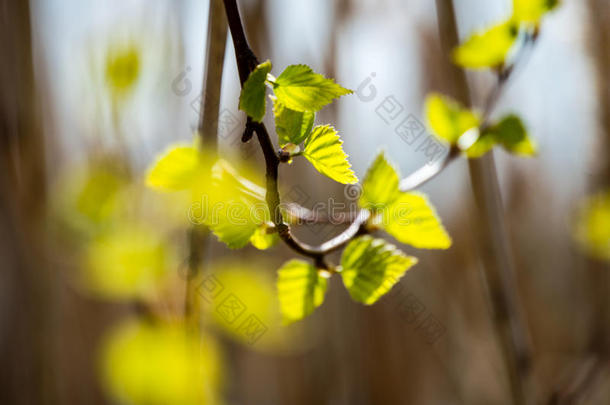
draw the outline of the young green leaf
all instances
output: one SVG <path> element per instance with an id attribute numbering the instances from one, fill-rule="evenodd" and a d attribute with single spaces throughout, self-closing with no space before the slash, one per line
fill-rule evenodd
<path id="1" fill-rule="evenodd" d="M 213 185 L 212 189 L 202 191 L 207 211 L 204 222 L 219 239 L 233 249 L 244 247 L 251 239 L 254 233 L 258 230 L 259 226 L 269 221 L 269 215 L 265 199 L 265 189 L 240 176 L 234 168 L 227 162 L 221 159 L 212 168 Z"/>
<path id="2" fill-rule="evenodd" d="M 543 16 L 548 12 L 555 8 L 559 4 L 559 0 L 513 0 L 513 19 L 519 22 L 538 25 Z"/>
<path id="3" fill-rule="evenodd" d="M 410 192 L 406 193 L 401 193 L 394 203 L 383 211 L 383 216 L 382 220 L 384 229 L 402 243 L 409 244 L 417 248 L 424 249 L 448 249 L 452 242 L 450 237 L 444 228 L 434 208 L 429 202 L 427 198 L 424 194 L 416 192 Z"/>
<path id="4" fill-rule="evenodd" d="M 328 125 L 315 127 L 310 135 L 305 142 L 303 154 L 319 172 L 342 184 L 356 184 L 358 180 L 351 168 L 351 166 L 347 159 L 348 157 L 342 148 L 342 142 L 333 127 Z"/>
<path id="5" fill-rule="evenodd" d="M 156 289 L 160 288 L 167 273 L 168 265 L 171 258 L 171 251 L 154 228 L 131 224 L 122 224 L 114 230 L 104 233 L 89 244 L 86 251 L 86 264 L 84 268 L 84 281 L 87 288 L 92 292 L 105 298 L 114 299 L 126 299 L 150 297 L 155 294 Z"/>
<path id="6" fill-rule="evenodd" d="M 496 139 L 494 135 L 490 133 L 484 133 L 465 151 L 467 158 L 478 158 L 482 156 L 491 150 L 492 150 L 496 143 Z"/>
<path id="7" fill-rule="evenodd" d="M 142 57 L 142 50 L 140 46 L 133 43 L 126 47 L 120 46 L 114 46 L 110 48 L 106 58 L 105 74 L 105 78 L 114 99 L 122 98 L 130 94 L 136 85 L 138 80 L 141 75 Z"/>
<path id="8" fill-rule="evenodd" d="M 302 319 L 310 314 L 323 303 L 324 297 L 328 283 L 326 278 L 322 276 L 316 267 L 306 262 L 299 260 L 292 260 L 285 263 L 279 271 L 277 285 L 281 312 L 285 323 L 290 323 Z"/>
<path id="9" fill-rule="evenodd" d="M 221 350 L 212 335 L 197 335 L 190 332 L 183 323 L 158 320 L 152 323 L 145 319 L 134 318 L 113 327 L 102 342 L 99 360 L 99 369 L 102 384 L 112 398 L 112 403 L 158 405 L 175 404 L 188 405 L 215 404 L 219 403 L 224 367 Z"/>
<path id="10" fill-rule="evenodd" d="M 351 241 L 344 251 L 341 260 L 342 269 L 341 273 L 344 283 L 353 300 L 369 305 L 373 304 L 393 287 L 409 268 L 417 263 L 417 259 L 406 255 L 395 247 L 381 239 L 374 239 L 369 236 L 364 236 Z"/>
<path id="11" fill-rule="evenodd" d="M 279 239 L 277 232 L 270 233 L 268 224 L 261 224 L 257 229 L 251 237 L 250 242 L 254 247 L 260 250 L 264 250 L 268 249 L 276 244 Z"/>
<path id="12" fill-rule="evenodd" d="M 478 69 L 485 68 L 494 68 L 502 66 L 505 62 L 506 58 L 516 39 L 518 34 L 518 28 L 516 24 L 513 20 L 509 20 L 496 25 L 484 31 L 475 33 L 453 51 L 453 59 L 456 64 L 466 68 Z"/>
<path id="13" fill-rule="evenodd" d="M 362 187 L 362 193 L 360 197 L 359 204 L 362 208 L 373 210 L 381 210 L 394 202 L 399 194 L 399 175 L 397 171 L 387 159 L 384 152 L 380 152 L 377 156 L 375 160 L 369 168 L 364 179 Z"/>
<path id="14" fill-rule="evenodd" d="M 239 175 L 235 169 L 225 160 L 220 159 L 210 168 L 209 160 L 194 146 L 179 146 L 171 149 L 154 164 L 147 176 L 147 184 L 151 187 L 166 191 L 183 190 L 190 190 L 192 194 L 192 204 L 191 209 L 201 210 L 202 216 L 190 220 L 207 225 L 217 237 L 231 248 L 240 248 L 246 245 L 261 225 L 267 222 L 270 218 L 265 200 L 265 189 Z M 264 241 L 261 237 L 255 237 L 253 243 L 259 247 L 273 242 L 273 236 Z"/>
<path id="15" fill-rule="evenodd" d="M 477 114 L 463 107 L 456 101 L 448 97 L 435 93 L 431 93 L 426 100 L 426 114 L 429 125 L 433 133 L 438 137 L 455 146 L 458 140 L 466 131 L 479 126 L 480 122 Z"/>
<path id="16" fill-rule="evenodd" d="M 291 65 L 286 68 L 277 78 L 274 83 L 274 92 L 279 101 L 292 110 L 301 111 L 318 111 L 334 99 L 353 92 L 335 83 L 332 79 L 328 79 L 321 75 L 313 72 L 311 68 L 305 65 Z"/>
<path id="17" fill-rule="evenodd" d="M 191 188 L 197 175 L 200 162 L 199 151 L 192 145 L 180 145 L 171 146 L 164 154 L 160 156 L 148 171 L 146 178 L 146 184 L 150 187 L 162 191 L 173 191 L 186 190 Z"/>
<path id="18" fill-rule="evenodd" d="M 513 114 L 512 114 L 505 117 L 498 123 L 489 129 L 488 132 L 494 135 L 497 142 L 501 144 L 507 151 L 514 154 L 526 156 L 531 156 L 535 154 L 538 149 L 532 139 L 530 138 L 524 125 L 520 118 Z"/>
<path id="19" fill-rule="evenodd" d="M 466 150 L 466 155 L 470 158 L 477 158 L 483 155 L 493 148 L 494 145 L 499 144 L 510 153 L 523 156 L 534 156 L 537 152 L 537 148 L 536 144 L 529 136 L 524 125 L 519 117 L 511 114 L 503 118 L 501 121 L 484 131 L 479 138 L 470 148 Z"/>
<path id="20" fill-rule="evenodd" d="M 238 203 L 233 206 L 236 207 L 229 216 L 226 211 L 219 212 L 216 216 L 216 222 L 209 225 L 210 229 L 217 238 L 231 249 L 240 249 L 247 245 L 258 228 L 257 224 L 250 221 L 247 211 L 248 205 Z"/>
<path id="21" fill-rule="evenodd" d="M 267 60 L 256 67 L 250 74 L 243 86 L 240 96 L 239 105 L 239 109 L 243 111 L 255 121 L 257 122 L 261 122 L 265 114 L 266 108 L 266 98 L 265 96 L 267 75 L 270 71 L 272 66 L 270 61 Z"/>
<path id="22" fill-rule="evenodd" d="M 280 145 L 282 147 L 289 143 L 298 145 L 306 139 L 310 134 L 312 130 L 315 117 L 315 113 L 310 111 L 303 112 L 292 110 L 283 105 L 279 100 L 274 99 L 274 109 L 275 123 Z"/>
<path id="23" fill-rule="evenodd" d="M 245 199 L 254 203 L 260 203 L 265 202 L 266 189 L 240 175 L 236 169 L 227 161 L 219 158 L 212 168 L 213 188 L 215 192 L 213 195 L 224 199 L 228 198 Z M 259 222 L 263 223 L 264 221 Z"/>

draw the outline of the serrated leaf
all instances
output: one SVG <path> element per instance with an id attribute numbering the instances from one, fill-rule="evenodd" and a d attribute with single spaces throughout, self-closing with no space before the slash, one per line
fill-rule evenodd
<path id="1" fill-rule="evenodd" d="M 292 260 L 287 262 L 279 269 L 277 286 L 281 312 L 285 323 L 290 323 L 302 319 L 310 314 L 323 303 L 324 297 L 327 287 L 327 279 L 321 275 L 316 267 L 306 262 L 299 260 Z"/>
<path id="2" fill-rule="evenodd" d="M 333 127 L 328 125 L 314 127 L 311 136 L 305 142 L 303 154 L 319 172 L 340 183 L 345 184 L 354 184 L 359 181 L 351 169 L 351 165 L 348 160 L 348 156 L 342 149 L 342 141 Z"/>
<path id="3" fill-rule="evenodd" d="M 513 0 L 513 19 L 519 22 L 526 23 L 538 24 L 543 16 L 548 12 L 552 10 L 559 5 L 559 0 Z"/>
<path id="4" fill-rule="evenodd" d="M 453 52 L 453 59 L 456 64 L 463 67 L 476 69 L 487 68 L 495 68 L 503 65 L 518 35 L 518 27 L 512 19 L 493 26 L 486 30 L 472 34 L 468 39 L 456 48 Z"/>
<path id="5" fill-rule="evenodd" d="M 274 109 L 275 123 L 280 145 L 282 147 L 290 143 L 298 145 L 308 137 L 312 130 L 315 117 L 315 113 L 310 111 L 303 112 L 292 110 L 283 105 L 279 100 L 275 99 L 274 102 Z"/>
<path id="6" fill-rule="evenodd" d="M 588 197 L 582 201 L 578 210 L 575 221 L 573 236 L 581 249 L 594 258 L 610 262 L 610 191 L 604 191 Z"/>
<path id="7" fill-rule="evenodd" d="M 369 305 L 373 304 L 393 287 L 409 268 L 417 263 L 417 259 L 406 255 L 395 247 L 381 239 L 375 239 L 369 236 L 362 236 L 349 243 L 343 253 L 341 261 L 342 268 L 341 275 L 345 286 L 354 300 Z"/>
<path id="8" fill-rule="evenodd" d="M 171 147 L 160 156 L 147 172 L 146 179 L 146 184 L 150 187 L 162 191 L 176 191 L 190 189 L 197 175 L 200 162 L 200 157 L 199 152 L 195 146 L 179 144 Z"/>
<path id="9" fill-rule="evenodd" d="M 375 160 L 369 168 L 364 179 L 362 186 L 362 193 L 358 204 L 362 207 L 370 210 L 382 210 L 393 202 L 399 196 L 399 175 L 397 171 L 387 159 L 384 152 L 379 152 Z"/>
<path id="10" fill-rule="evenodd" d="M 340 96 L 353 93 L 351 91 L 335 83 L 332 79 L 328 79 L 321 75 L 313 72 L 311 68 L 305 65 L 291 65 L 286 68 L 277 78 L 274 83 L 274 92 L 279 101 L 290 109 L 303 112 L 308 111 L 316 112 Z"/>
<path id="11" fill-rule="evenodd" d="M 268 60 L 258 65 L 253 71 L 252 71 L 244 84 L 240 94 L 239 109 L 243 111 L 255 121 L 257 122 L 261 122 L 266 110 L 266 99 L 265 95 L 267 74 L 271 71 L 272 63 Z"/>
<path id="12" fill-rule="evenodd" d="M 435 93 L 433 93 L 426 98 L 426 114 L 428 122 L 432 132 L 438 137 L 455 146 L 458 140 L 466 131 L 479 126 L 480 122 L 477 114 L 463 107 L 456 101 L 448 97 Z"/>
<path id="13" fill-rule="evenodd" d="M 257 224 L 251 222 L 247 212 L 247 205 L 244 204 L 230 215 L 228 215 L 224 212 L 217 214 L 217 223 L 208 225 L 218 240 L 224 243 L 231 249 L 240 249 L 247 245 L 251 238 L 258 228 Z"/>
<path id="14" fill-rule="evenodd" d="M 260 250 L 264 250 L 268 249 L 276 244 L 279 239 L 277 232 L 270 233 L 269 230 L 270 227 L 266 224 L 261 224 L 256 230 L 250 239 L 250 243 L 256 248 Z"/>
<path id="15" fill-rule="evenodd" d="M 450 237 L 441 222 L 434 208 L 423 193 L 415 192 L 410 192 L 406 193 L 400 193 L 400 195 L 393 204 L 383 211 L 382 223 L 385 230 L 400 242 L 422 249 L 448 249 L 452 242 Z"/>

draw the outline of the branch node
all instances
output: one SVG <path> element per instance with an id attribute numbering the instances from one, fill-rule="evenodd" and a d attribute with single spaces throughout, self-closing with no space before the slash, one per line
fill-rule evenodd
<path id="1" fill-rule="evenodd" d="M 282 163 L 286 163 L 291 161 L 292 157 L 290 152 L 282 148 L 281 147 L 278 151 L 278 153 L 279 161 Z"/>
<path id="2" fill-rule="evenodd" d="M 323 255 L 320 255 L 313 258 L 314 260 L 314 264 L 318 269 L 323 270 L 330 270 L 330 266 L 328 264 L 325 260 Z"/>

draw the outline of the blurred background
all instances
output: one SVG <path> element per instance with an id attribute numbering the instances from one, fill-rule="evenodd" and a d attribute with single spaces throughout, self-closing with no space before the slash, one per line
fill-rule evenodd
<path id="1" fill-rule="evenodd" d="M 448 251 L 403 250 L 421 260 L 388 295 L 371 307 L 352 302 L 338 277 L 332 278 L 325 304 L 298 324 L 282 326 L 275 284 L 277 269 L 294 254 L 281 243 L 269 250 L 230 250 L 211 236 L 204 246 L 201 273 L 192 281 L 188 206 L 180 195 L 156 193 L 144 186 L 145 171 L 172 142 L 192 142 L 205 103 L 218 109 L 217 127 L 220 156 L 265 170 L 257 142 L 240 143 L 246 116 L 238 110 L 239 80 L 230 34 L 214 68 L 222 75 L 219 94 L 203 92 L 210 6 L 209 1 L 115 0 L 0 0 L 0 165 L 0 404 L 510 404 L 509 378 L 482 273 L 475 223 L 479 215 L 474 206 L 466 159 L 460 159 L 424 187 L 455 243 Z M 535 403 L 610 404 L 610 316 L 609 249 L 589 249 L 578 235 L 587 210 L 610 185 L 610 8 L 605 0 L 566 0 L 544 20 L 536 48 L 512 78 L 495 113 L 519 113 L 539 147 L 539 155 L 529 160 L 494 151 L 516 275 L 516 292 L 532 352 L 527 361 Z M 437 16 L 451 8 L 451 1 L 397 0 L 241 0 L 239 4 L 250 45 L 260 60 L 271 59 L 278 74 L 286 65 L 303 63 L 358 93 L 341 99 L 318 114 L 316 123 L 333 123 L 345 141 L 344 147 L 360 179 L 379 149 L 385 149 L 404 176 L 427 164 L 430 157 L 415 144 L 409 144 L 394 130 L 399 120 L 409 115 L 424 126 L 423 101 L 428 91 L 455 92 L 450 60 L 440 38 L 448 28 Z M 355 202 L 353 192 L 318 174 L 305 160 L 281 168 L 281 196 L 309 208 L 331 197 L 347 204 Z M 460 0 L 453 3 L 460 38 L 500 20 L 511 13 L 510 0 Z M 470 72 L 466 75 L 473 105 L 480 108 L 495 79 L 490 72 Z M 342 231 L 339 225 L 299 226 L 294 232 L 306 242 L 319 243 Z M 222 310 L 232 296 L 241 304 L 239 321 Z M 194 286 L 196 311 L 184 312 L 189 278 Z M 382 105 L 390 97 L 401 116 L 391 118 Z M 598 227 L 610 229 L 610 213 L 593 220 Z M 245 330 L 241 319 L 256 319 L 256 330 Z M 423 326 L 432 319 L 437 331 L 431 336 Z"/>

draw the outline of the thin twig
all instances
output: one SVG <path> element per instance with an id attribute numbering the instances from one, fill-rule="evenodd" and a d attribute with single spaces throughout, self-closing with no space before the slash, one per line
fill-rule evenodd
<path id="1" fill-rule="evenodd" d="M 432 165 L 425 165 L 410 175 L 401 180 L 399 186 L 400 190 L 404 192 L 412 190 L 421 186 L 438 175 L 455 159 L 460 156 L 460 150 L 456 147 L 451 147 L 448 153 L 443 160 L 441 160 Z"/>
<path id="2" fill-rule="evenodd" d="M 321 224 L 335 224 L 335 225 L 351 223 L 355 221 L 360 213 L 360 210 L 335 213 L 334 212 L 327 215 L 322 214 L 304 207 L 296 203 L 287 203 L 284 208 L 289 215 L 290 225 L 296 225 Z"/>

